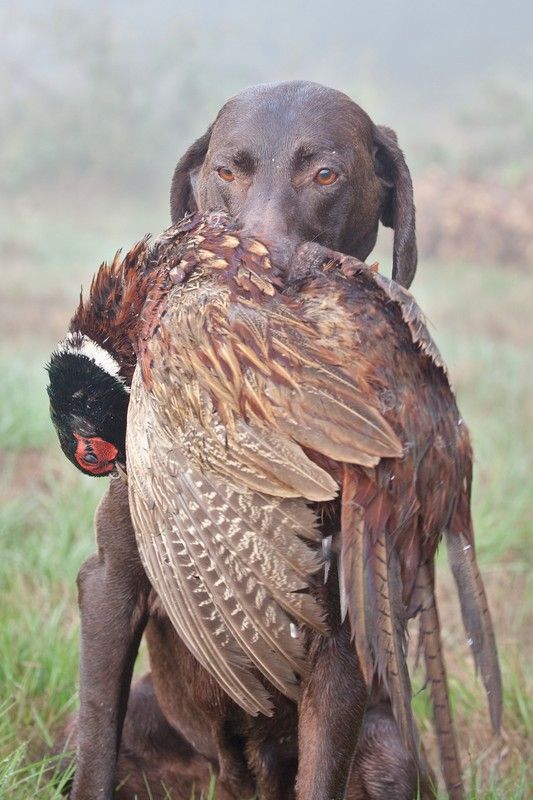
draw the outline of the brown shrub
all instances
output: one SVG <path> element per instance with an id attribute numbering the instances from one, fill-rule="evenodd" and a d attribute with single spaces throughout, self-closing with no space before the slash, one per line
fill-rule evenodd
<path id="1" fill-rule="evenodd" d="M 423 255 L 441 260 L 458 259 L 475 263 L 498 263 L 533 268 L 533 172 L 521 181 L 519 185 L 510 186 L 464 175 L 451 175 L 441 168 L 433 167 L 424 172 L 415 183 L 415 196 L 417 208 L 417 224 L 421 251 Z"/>

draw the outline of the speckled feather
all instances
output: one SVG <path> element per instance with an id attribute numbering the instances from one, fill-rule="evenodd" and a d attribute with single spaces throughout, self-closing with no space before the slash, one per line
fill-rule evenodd
<path id="1" fill-rule="evenodd" d="M 446 670 L 442 650 L 440 631 L 440 624 L 435 591 L 434 563 L 424 563 L 419 566 L 415 590 L 420 601 L 419 614 L 420 621 L 419 636 L 419 648 L 423 653 L 433 706 L 434 720 L 443 773 L 450 800 L 462 800 L 464 793 L 459 752 L 455 734 L 447 684 Z"/>
<path id="2" fill-rule="evenodd" d="M 147 294 L 161 281 L 166 279 L 166 275 L 160 268 L 159 262 L 152 258 L 148 236 L 135 245 L 122 259 L 119 250 L 111 262 L 102 264 L 92 281 L 88 296 L 85 300 L 81 293 L 78 307 L 69 325 L 69 333 L 84 336 L 85 335 L 112 355 L 119 362 L 121 376 L 130 384 L 136 364 L 136 349 L 137 331 Z"/>
<path id="3" fill-rule="evenodd" d="M 457 409 L 440 356 L 411 295 L 352 259 L 351 270 L 325 268 L 292 283 L 273 265 L 263 244 L 240 237 L 223 215 L 189 218 L 165 232 L 150 248 L 150 262 L 158 269 L 143 309 L 137 351 L 140 366 L 133 387 L 128 428 L 128 464 L 132 513 L 145 566 L 175 627 L 202 664 L 214 674 L 228 693 L 250 713 L 271 713 L 269 696 L 250 667 L 254 666 L 290 697 L 298 697 L 298 676 L 306 672 L 300 636 L 294 637 L 294 621 L 325 631 L 320 608 L 305 590 L 320 564 L 304 539 L 318 538 L 309 500 L 320 518 L 342 487 L 341 602 L 349 615 L 360 660 L 369 683 L 375 671 L 389 688 L 396 718 L 408 744 L 416 750 L 404 640 L 407 615 L 425 611 L 416 580 L 422 564 L 431 564 L 443 531 L 449 530 L 453 563 L 461 560 L 453 546 L 460 538 L 473 542 L 469 504 L 471 452 L 468 434 Z M 466 624 L 475 629 L 481 613 L 485 629 L 474 650 L 490 695 L 492 723 L 498 723 L 501 694 L 496 648 L 473 560 L 456 568 Z M 446 682 L 441 669 L 429 678 Z"/>

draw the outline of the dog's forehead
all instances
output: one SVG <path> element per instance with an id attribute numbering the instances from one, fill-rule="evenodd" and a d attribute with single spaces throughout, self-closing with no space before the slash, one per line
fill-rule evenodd
<path id="1" fill-rule="evenodd" d="M 252 153 L 259 151 L 276 154 L 282 151 L 289 153 L 302 146 L 317 149 L 339 149 L 370 145 L 372 140 L 372 122 L 366 113 L 348 97 L 339 91 L 308 82 L 292 82 L 288 83 L 253 87 L 232 98 L 221 110 L 214 126 L 210 146 L 212 152 L 221 148 L 227 151 L 248 151 Z"/>

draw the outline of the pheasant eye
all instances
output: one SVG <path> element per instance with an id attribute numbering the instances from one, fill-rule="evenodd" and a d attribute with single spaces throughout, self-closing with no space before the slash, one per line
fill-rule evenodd
<path id="1" fill-rule="evenodd" d="M 224 181 L 229 182 L 233 181 L 235 177 L 233 172 L 229 168 L 221 167 L 217 169 L 218 176 L 224 180 Z"/>
<path id="2" fill-rule="evenodd" d="M 338 178 L 338 173 L 333 170 L 329 168 L 323 168 L 318 171 L 314 178 L 315 182 L 319 184 L 324 186 L 333 184 Z"/>
<path id="3" fill-rule="evenodd" d="M 90 464 L 94 464 L 98 463 L 98 459 L 96 455 L 92 453 L 88 453 L 86 452 L 83 457 L 83 459 L 86 463 Z"/>

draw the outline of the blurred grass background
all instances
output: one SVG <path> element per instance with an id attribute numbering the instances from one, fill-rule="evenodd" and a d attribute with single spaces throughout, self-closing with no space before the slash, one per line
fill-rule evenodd
<path id="1" fill-rule="evenodd" d="M 157 232 L 168 224 L 168 189 L 174 163 L 185 147 L 205 129 L 224 100 L 247 83 L 305 76 L 343 89 L 360 102 L 375 120 L 395 127 L 414 173 L 421 247 L 420 270 L 413 287 L 449 367 L 476 451 L 474 506 L 479 555 L 498 635 L 505 685 L 504 731 L 500 740 L 491 737 L 482 688 L 474 674 L 444 558 L 439 565 L 440 601 L 452 695 L 471 798 L 524 800 L 533 795 L 528 761 L 533 725 L 531 704 L 532 610 L 531 599 L 532 437 L 533 164 L 532 55 L 527 32 L 533 22 L 530 5 L 519 2 L 466 6 L 454 0 L 442 11 L 421 3 L 386 2 L 376 25 L 374 12 L 341 0 L 334 16 L 312 0 L 303 15 L 278 0 L 270 7 L 204 2 L 187 11 L 163 1 L 155 11 L 146 4 L 121 0 L 84 6 L 78 0 L 34 1 L 17 8 L 0 7 L 0 107 L 2 122 L 0 190 L 0 592 L 0 799 L 59 798 L 61 789 L 50 785 L 41 756 L 76 705 L 78 641 L 75 577 L 82 560 L 93 550 L 92 515 L 105 483 L 79 475 L 62 457 L 48 418 L 44 366 L 54 344 L 64 333 L 82 282 L 85 286 L 101 261 L 150 231 Z M 435 763 L 427 689 L 417 673 L 415 706 Z M 386 233 L 378 247 L 383 272 L 390 273 L 390 235 Z"/>

